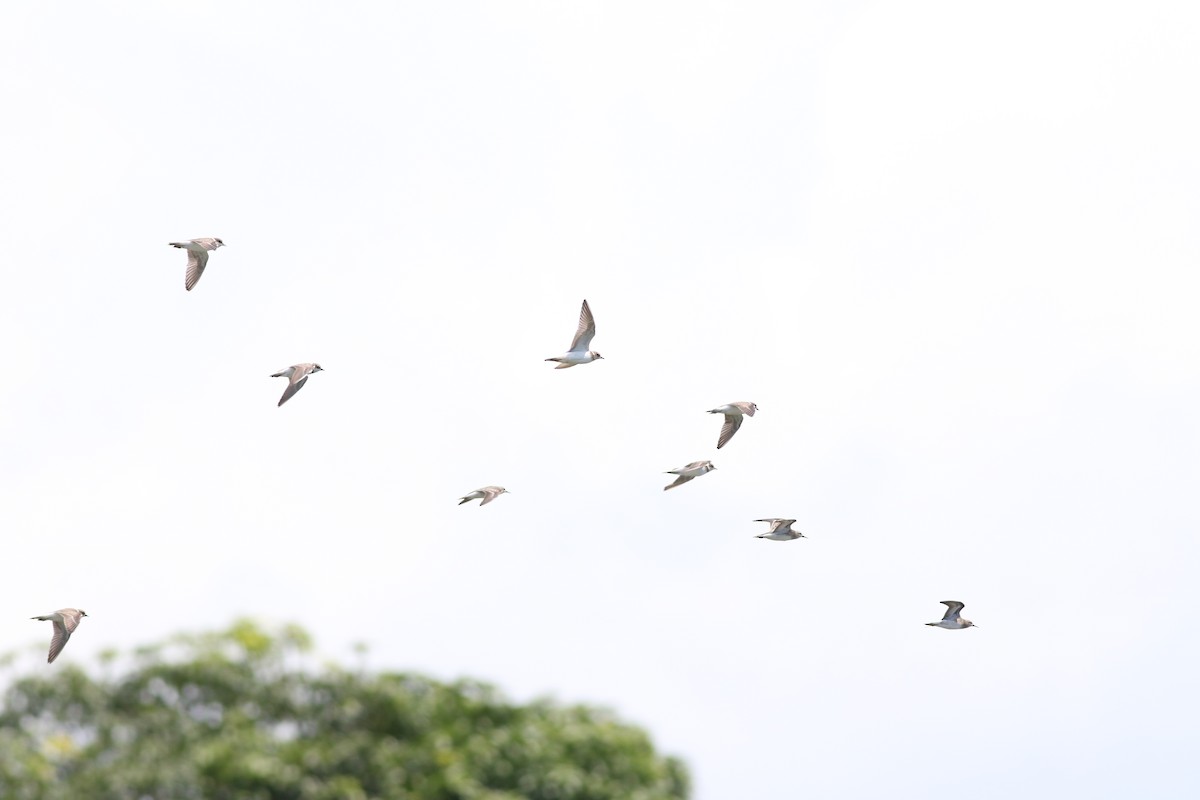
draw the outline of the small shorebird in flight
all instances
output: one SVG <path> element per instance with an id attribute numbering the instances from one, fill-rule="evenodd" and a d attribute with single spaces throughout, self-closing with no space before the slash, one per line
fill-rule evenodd
<path id="1" fill-rule="evenodd" d="M 957 601 L 941 601 L 942 604 L 947 606 L 947 610 L 941 620 L 936 622 L 924 623 L 928 626 L 933 626 L 948 629 L 963 629 L 974 626 L 974 623 L 960 616 L 960 612 L 964 607 L 964 603 Z"/>
<path id="2" fill-rule="evenodd" d="M 225 245 L 220 238 L 204 237 L 181 242 L 170 242 L 171 246 L 187 250 L 189 256 L 185 278 L 185 287 L 187 291 L 191 291 L 199 280 L 206 266 L 209 256 L 209 252 Z"/>
<path id="3" fill-rule="evenodd" d="M 673 474 L 678 476 L 674 482 L 664 487 L 664 491 L 674 488 L 716 469 L 713 465 L 711 461 L 699 461 L 692 462 L 683 467 L 673 470 L 668 471 L 664 474 Z"/>
<path id="4" fill-rule="evenodd" d="M 302 363 L 291 366 L 271 375 L 271 377 L 287 377 L 290 381 L 277 405 L 281 406 L 301 389 L 311 375 L 324 370 L 318 363 Z"/>
<path id="5" fill-rule="evenodd" d="M 46 615 L 32 617 L 31 619 L 42 621 L 51 621 L 53 625 L 53 634 L 48 656 L 47 663 L 53 663 L 65 646 L 70 637 L 80 623 L 81 619 L 88 615 L 83 610 L 72 608 L 63 608 Z"/>
<path id="6" fill-rule="evenodd" d="M 757 538 L 767 539 L 777 541 L 783 541 L 794 540 L 800 538 L 807 538 L 800 531 L 795 531 L 790 527 L 797 521 L 793 519 L 767 518 L 754 521 L 768 523 L 772 526 L 769 531 L 765 533 L 757 535 Z"/>
<path id="7" fill-rule="evenodd" d="M 595 321 L 586 298 L 582 304 L 578 328 L 568 351 L 562 355 L 544 360 L 558 362 L 556 369 L 565 369 L 576 365 L 589 363 L 602 357 L 599 352 L 590 351 L 590 344 L 596 333 Z"/>
<path id="8" fill-rule="evenodd" d="M 745 416 L 754 416 L 757 410 L 757 406 L 754 402 L 739 401 L 720 406 L 707 412 L 711 414 L 724 414 L 724 424 L 721 429 L 718 440 L 717 449 L 721 449 L 730 440 L 740 427 Z"/>
<path id="9" fill-rule="evenodd" d="M 473 500 L 478 499 L 482 499 L 480 506 L 485 505 L 504 493 L 508 493 L 508 490 L 499 486 L 487 486 L 472 492 L 459 499 L 459 506 Z"/>

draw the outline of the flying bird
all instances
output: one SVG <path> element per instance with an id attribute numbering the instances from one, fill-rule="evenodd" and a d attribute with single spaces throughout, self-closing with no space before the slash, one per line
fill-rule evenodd
<path id="1" fill-rule="evenodd" d="M 51 621 L 53 625 L 53 633 L 48 656 L 47 663 L 53 663 L 65 646 L 70 637 L 80 623 L 82 618 L 88 616 L 82 609 L 64 608 L 43 616 L 37 616 L 30 618 L 39 621 Z"/>
<path id="2" fill-rule="evenodd" d="M 290 381 L 277 405 L 281 406 L 301 389 L 311 375 L 324 370 L 318 363 L 302 363 L 291 366 L 271 375 L 271 377 L 287 377 Z"/>
<path id="3" fill-rule="evenodd" d="M 508 493 L 508 490 L 499 486 L 487 486 L 472 492 L 459 499 L 459 506 L 473 500 L 478 499 L 482 499 L 480 506 L 485 505 L 504 493 Z"/>
<path id="4" fill-rule="evenodd" d="M 582 304 L 578 328 L 568 351 L 562 355 L 545 359 L 545 361 L 559 362 L 555 369 L 565 369 L 576 365 L 589 363 L 602 357 L 600 353 L 589 349 L 596 332 L 595 322 L 586 298 Z"/>
<path id="5" fill-rule="evenodd" d="M 925 625 L 949 629 L 963 629 L 974 626 L 974 623 L 960 616 L 960 612 L 964 607 L 964 603 L 957 601 L 940 601 L 948 609 L 940 621 L 927 623 Z"/>
<path id="6" fill-rule="evenodd" d="M 725 420 L 719 435 L 717 450 L 727 444 L 740 427 L 745 416 L 754 416 L 757 410 L 757 405 L 752 402 L 739 401 L 720 406 L 707 412 L 711 414 L 723 414 Z"/>
<path id="7" fill-rule="evenodd" d="M 664 491 L 674 488 L 716 469 L 713 465 L 711 461 L 699 461 L 692 462 L 683 467 L 673 470 L 668 471 L 664 474 L 673 474 L 678 476 L 674 482 L 664 487 Z"/>
<path id="8" fill-rule="evenodd" d="M 769 531 L 762 534 L 758 534 L 756 538 L 767 539 L 777 541 L 783 541 L 794 540 L 800 538 L 807 538 L 800 531 L 795 531 L 790 527 L 797 521 L 793 519 L 767 518 L 754 521 L 768 523 L 772 526 Z"/>
<path id="9" fill-rule="evenodd" d="M 185 287 L 187 291 L 191 291 L 199 280 L 207 264 L 209 256 L 208 252 L 224 246 L 224 242 L 220 238 L 204 237 L 182 242 L 173 242 L 168 244 L 188 251 L 188 260 L 185 278 Z"/>

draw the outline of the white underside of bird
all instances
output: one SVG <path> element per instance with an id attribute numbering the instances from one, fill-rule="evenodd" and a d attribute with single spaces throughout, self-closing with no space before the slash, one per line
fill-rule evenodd
<path id="1" fill-rule="evenodd" d="M 564 369 L 583 364 L 591 363 L 597 359 L 597 354 L 590 351 L 580 352 L 571 351 L 559 356 L 545 359 L 547 361 L 559 362 L 555 369 Z"/>

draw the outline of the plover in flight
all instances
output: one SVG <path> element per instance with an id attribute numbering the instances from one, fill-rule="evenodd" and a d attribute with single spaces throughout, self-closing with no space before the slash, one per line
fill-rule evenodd
<path id="1" fill-rule="evenodd" d="M 974 626 L 974 623 L 960 616 L 960 612 L 964 607 L 964 603 L 957 601 L 940 601 L 949 608 L 940 621 L 927 623 L 925 625 L 949 629 L 963 629 Z"/>
<path id="2" fill-rule="evenodd" d="M 88 615 L 82 609 L 64 608 L 43 616 L 35 616 L 30 619 L 42 621 L 51 621 L 53 625 L 53 633 L 47 663 L 53 663 L 65 646 L 70 637 L 80 623 L 81 619 Z"/>
<path id="3" fill-rule="evenodd" d="M 470 493 L 460 499 L 458 504 L 461 505 L 475 499 L 482 499 L 480 506 L 485 505 L 504 493 L 508 493 L 508 490 L 499 486 L 487 486 Z"/>
<path id="4" fill-rule="evenodd" d="M 678 476 L 674 482 L 664 487 L 664 491 L 674 488 L 716 469 L 713 465 L 711 461 L 699 461 L 692 462 L 683 467 L 673 470 L 668 471 L 664 474 L 673 474 Z"/>
<path id="5" fill-rule="evenodd" d="M 317 363 L 303 363 L 291 366 L 271 375 L 271 377 L 287 377 L 290 381 L 277 405 L 281 406 L 301 389 L 311 375 L 324 369 Z"/>
<path id="6" fill-rule="evenodd" d="M 790 526 L 797 521 L 793 519 L 767 518 L 754 521 L 770 523 L 771 527 L 769 531 L 765 533 L 756 535 L 759 538 L 780 541 L 794 540 L 800 538 L 808 538 L 798 531 L 794 531 Z"/>
<path id="7" fill-rule="evenodd" d="M 719 435 L 717 449 L 721 449 L 733 436 L 739 429 L 745 416 L 754 416 L 757 410 L 757 406 L 754 402 L 739 401 L 720 406 L 707 412 L 711 414 L 723 414 L 725 421 Z"/>
<path id="8" fill-rule="evenodd" d="M 182 242 L 173 242 L 168 244 L 175 247 L 187 250 L 189 256 L 185 278 L 185 287 L 187 291 L 191 291 L 199 280 L 206 266 L 209 256 L 208 252 L 224 246 L 224 242 L 220 238 L 204 237 Z"/>
<path id="9" fill-rule="evenodd" d="M 578 328 L 572 341 L 569 351 L 562 355 L 544 360 L 559 362 L 555 369 L 565 369 L 576 365 L 589 363 L 603 357 L 598 353 L 589 349 L 596 332 L 595 321 L 586 299 L 582 303 Z"/>

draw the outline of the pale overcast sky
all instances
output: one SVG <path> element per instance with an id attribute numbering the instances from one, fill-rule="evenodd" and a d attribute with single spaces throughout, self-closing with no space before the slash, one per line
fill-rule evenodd
<path id="1" fill-rule="evenodd" d="M 53 670 L 184 630 L 218 629 L 240 615 L 305 625 L 325 654 L 350 663 L 354 641 L 369 642 L 371 667 L 489 679 L 520 700 L 542 695 L 612 706 L 692 767 L 698 799 L 1196 798 L 1200 652 L 1189 616 L 1200 606 L 1199 379 L 1200 11 L 1192 2 L 677 2 L 316 3 L 128 1 L 8 4 L 0 21 L 0 217 L 3 234 L 0 524 L 7 536 L 0 643 L 28 654 L 22 668 Z M 542 360 L 567 348 L 584 297 L 595 312 L 602 362 L 559 372 Z M 68 605 L 90 614 L 54 667 L 42 664 L 50 628 L 27 618 Z M 183 291 L 185 255 L 166 243 L 204 235 L 225 239 L 195 291 Z M 713 406 L 752 399 L 761 409 L 719 453 Z M 278 369 L 303 360 L 326 367 L 281 409 Z M 757 541 L 766 516 L 795 517 L 807 541 Z M 976 630 L 928 629 L 947 599 L 962 599 Z M 718 470 L 666 494 L 664 471 L 703 458 Z M 460 495 L 493 482 L 512 491 L 486 507 L 455 505 Z"/>

